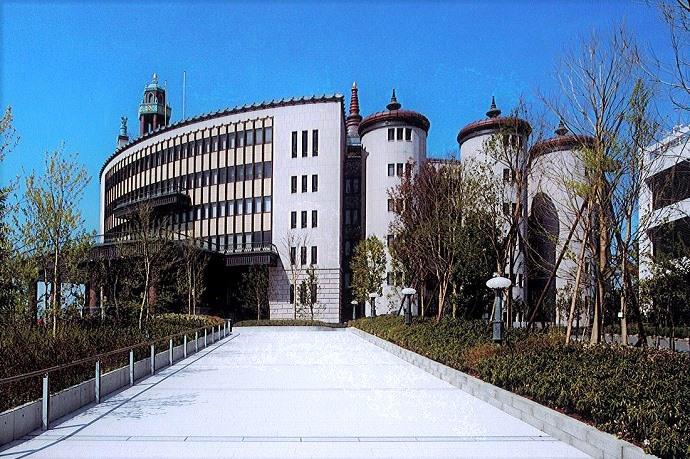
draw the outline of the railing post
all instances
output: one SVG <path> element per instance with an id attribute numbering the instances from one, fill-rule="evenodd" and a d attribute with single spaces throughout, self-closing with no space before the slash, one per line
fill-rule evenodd
<path id="1" fill-rule="evenodd" d="M 50 404 L 49 381 L 49 376 L 47 372 L 43 378 L 43 382 L 42 389 L 43 393 L 42 404 L 42 430 L 46 431 L 49 427 L 49 416 Z"/>
<path id="2" fill-rule="evenodd" d="M 155 374 L 155 349 L 154 344 L 151 344 L 150 349 L 150 374 L 153 375 Z"/>
<path id="3" fill-rule="evenodd" d="M 129 356 L 129 379 L 130 387 L 133 386 L 134 382 L 134 354 L 133 349 L 130 349 Z"/>
<path id="4" fill-rule="evenodd" d="M 229 326 L 229 330 L 232 335 L 232 331 L 233 323 L 232 318 L 231 317 L 228 321 Z"/>
<path id="5" fill-rule="evenodd" d="M 169 365 L 172 366 L 173 364 L 173 339 L 171 338 L 169 342 Z"/>
<path id="6" fill-rule="evenodd" d="M 187 356 L 187 336 L 185 333 L 183 340 L 183 358 L 186 358 Z"/>
<path id="7" fill-rule="evenodd" d="M 195 353 L 198 353 L 198 339 L 199 339 L 198 335 L 198 331 L 196 331 L 195 334 Z"/>
<path id="8" fill-rule="evenodd" d="M 207 346 L 207 330 L 208 329 L 204 328 L 204 348 L 208 347 Z"/>
<path id="9" fill-rule="evenodd" d="M 100 360 L 96 360 L 95 367 L 95 400 L 97 404 L 100 403 L 101 397 L 101 379 Z"/>

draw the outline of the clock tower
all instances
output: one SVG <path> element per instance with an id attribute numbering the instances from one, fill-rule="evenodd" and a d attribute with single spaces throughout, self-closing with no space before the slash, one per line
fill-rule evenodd
<path id="1" fill-rule="evenodd" d="M 171 112 L 171 108 L 167 103 L 165 88 L 159 86 L 157 76 L 154 72 L 151 83 L 145 86 L 143 99 L 139 106 L 140 136 L 154 131 L 169 124 Z"/>

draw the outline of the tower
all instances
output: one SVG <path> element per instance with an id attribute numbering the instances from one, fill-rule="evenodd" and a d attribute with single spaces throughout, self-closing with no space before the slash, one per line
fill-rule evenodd
<path id="1" fill-rule="evenodd" d="M 157 74 L 154 73 L 151 82 L 145 88 L 142 101 L 139 106 L 140 136 L 147 134 L 167 125 L 170 121 L 171 109 L 167 102 L 165 88 L 159 86 Z"/>
<path id="2" fill-rule="evenodd" d="M 127 131 L 127 124 L 128 118 L 122 115 L 118 138 L 117 139 L 117 147 L 119 148 L 125 146 L 129 141 L 129 137 Z"/>

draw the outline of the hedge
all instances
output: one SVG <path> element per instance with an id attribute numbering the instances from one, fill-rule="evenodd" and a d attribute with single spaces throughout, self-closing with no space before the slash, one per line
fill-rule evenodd
<path id="1" fill-rule="evenodd" d="M 117 323 L 110 321 L 103 323 L 97 320 L 84 320 L 59 323 L 56 335 L 52 335 L 52 330 L 45 327 L 34 327 L 21 323 L 3 325 L 0 329 L 0 359 L 3 363 L 0 367 L 0 379 L 75 361 L 91 355 L 95 355 L 204 326 L 217 326 L 225 323 L 221 318 L 206 316 L 190 316 L 174 314 L 163 314 L 150 320 L 146 330 L 139 330 L 136 324 Z M 41 394 L 41 377 L 36 377 L 0 386 L 0 412 L 39 398 Z M 51 373 L 51 392 L 55 392 L 93 377 L 94 365 L 90 363 Z M 103 373 L 128 364 L 128 352 L 101 361 Z M 150 349 L 141 347 L 135 351 L 136 360 L 148 357 Z M 155 346 L 168 347 L 169 343 L 161 341 Z M 175 345 L 180 344 L 183 338 L 175 340 Z"/>
<path id="2" fill-rule="evenodd" d="M 339 323 L 334 323 L 296 319 L 298 320 L 287 319 L 285 320 L 243 320 L 233 325 L 238 327 L 261 326 L 316 326 L 332 328 L 343 328 L 347 326 Z"/>
<path id="3" fill-rule="evenodd" d="M 400 317 L 382 316 L 352 321 L 351 325 L 437 361 L 473 375 L 485 381 L 585 421 L 605 431 L 643 447 L 646 451 L 664 458 L 690 457 L 690 356 L 685 353 L 603 344 L 594 346 L 582 343 L 563 344 L 565 338 L 560 332 L 540 331 L 529 334 L 523 329 L 509 330 L 506 346 L 492 344 L 490 325 L 481 321 L 444 320 L 438 324 L 427 320 L 417 321 L 407 328 Z"/>

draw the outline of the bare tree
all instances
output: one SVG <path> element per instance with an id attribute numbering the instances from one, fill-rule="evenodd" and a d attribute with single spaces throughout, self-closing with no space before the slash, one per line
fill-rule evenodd
<path id="1" fill-rule="evenodd" d="M 198 310 L 198 305 L 206 287 L 206 283 L 204 277 L 209 261 L 209 256 L 198 245 L 195 239 L 189 238 L 181 242 L 180 246 L 181 250 L 181 272 L 183 279 L 182 286 L 187 298 L 187 311 L 188 315 L 196 315 Z"/>
<path id="2" fill-rule="evenodd" d="M 289 275 L 290 288 L 293 293 L 292 303 L 293 309 L 293 319 L 297 319 L 298 311 L 300 306 L 297 296 L 298 283 L 303 275 L 306 263 L 301 263 L 302 259 L 298 260 L 301 255 L 302 248 L 307 248 L 309 241 L 308 235 L 304 232 L 300 232 L 293 230 L 289 230 L 283 238 L 282 243 L 282 249 L 281 260 L 288 260 L 288 267 L 287 271 Z"/>
<path id="3" fill-rule="evenodd" d="M 257 321 L 262 319 L 261 311 L 267 307 L 268 303 L 268 272 L 265 266 L 251 266 L 247 272 L 242 274 L 242 289 L 241 294 L 246 304 L 256 307 Z"/>

